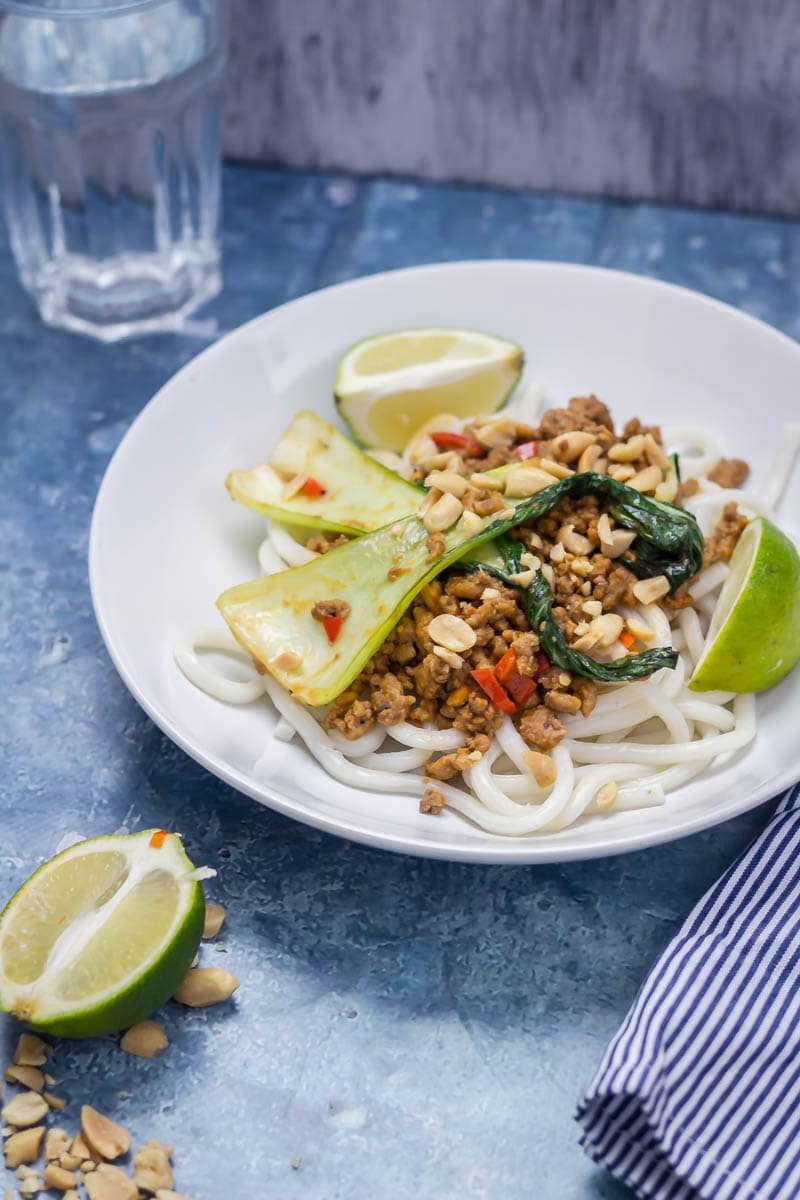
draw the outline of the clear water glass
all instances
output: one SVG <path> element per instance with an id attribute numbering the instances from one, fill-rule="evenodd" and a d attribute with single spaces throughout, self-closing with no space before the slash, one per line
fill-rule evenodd
<path id="1" fill-rule="evenodd" d="M 218 227 L 220 196 L 220 110 L 226 39 L 224 0 L 0 0 L 0 178 L 6 223 L 21 282 L 35 300 L 44 321 L 110 341 L 142 332 L 179 328 L 186 317 L 219 290 L 221 284 Z"/>

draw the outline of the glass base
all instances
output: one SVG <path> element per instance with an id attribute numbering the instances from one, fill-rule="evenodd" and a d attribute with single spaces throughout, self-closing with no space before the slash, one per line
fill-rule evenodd
<path id="1" fill-rule="evenodd" d="M 23 278 L 22 282 L 37 304 L 41 318 L 46 324 L 92 336 L 103 342 L 112 342 L 146 333 L 179 331 L 188 316 L 221 290 L 221 276 L 218 256 L 180 249 L 167 259 L 153 254 L 122 255 L 99 264 L 77 255 L 67 255 L 34 278 Z"/>

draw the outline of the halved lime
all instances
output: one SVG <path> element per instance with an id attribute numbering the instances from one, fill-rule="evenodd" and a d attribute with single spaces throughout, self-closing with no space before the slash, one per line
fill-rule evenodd
<path id="1" fill-rule="evenodd" d="M 768 519 L 761 517 L 750 521 L 743 531 L 730 562 L 730 572 L 724 583 L 709 629 L 704 648 L 689 684 L 693 691 L 723 690 L 741 693 L 762 691 L 774 685 L 788 673 L 800 658 L 800 556 L 792 542 Z"/>
<path id="2" fill-rule="evenodd" d="M 191 964 L 202 935 L 205 905 L 202 888 L 192 875 L 193 868 L 177 835 L 150 830 L 137 834 L 100 837 L 81 842 L 44 863 L 19 889 L 0 916 L 0 1007 L 30 1027 L 56 1035 L 80 1037 L 112 1033 L 128 1027 L 151 1014 L 176 991 Z"/>
<path id="3" fill-rule="evenodd" d="M 436 414 L 447 412 L 463 418 L 497 410 L 506 402 L 521 373 L 524 355 L 519 345 L 477 331 L 445 328 L 422 328 L 393 331 L 365 339 L 350 348 L 339 361 L 334 390 L 337 407 L 357 440 L 364 445 L 400 452 L 417 429 Z"/>

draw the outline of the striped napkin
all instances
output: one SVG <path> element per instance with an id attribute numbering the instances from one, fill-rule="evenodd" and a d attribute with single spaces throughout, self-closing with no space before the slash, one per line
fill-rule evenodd
<path id="1" fill-rule="evenodd" d="M 783 797 L 765 830 L 695 908 L 650 973 L 624 1023 L 608 1047 L 598 1072 L 577 1111 L 585 1150 L 642 1197 L 667 1200 L 796 1200 L 800 1195 L 800 788 L 799 784 Z"/>

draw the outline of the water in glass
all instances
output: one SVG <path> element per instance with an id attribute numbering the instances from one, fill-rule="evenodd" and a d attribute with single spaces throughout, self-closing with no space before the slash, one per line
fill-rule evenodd
<path id="1" fill-rule="evenodd" d="M 33 296 L 45 321 L 110 340 L 144 331 L 178 327 L 185 316 L 220 289 L 217 233 L 220 179 L 220 98 L 225 46 L 223 0 L 0 0 L 0 173 L 7 227 L 22 283 Z"/>

